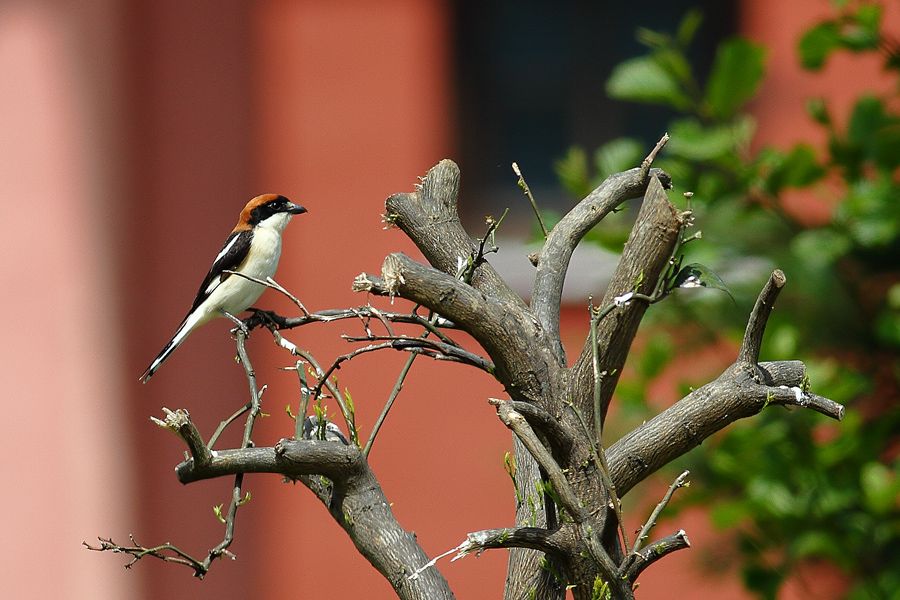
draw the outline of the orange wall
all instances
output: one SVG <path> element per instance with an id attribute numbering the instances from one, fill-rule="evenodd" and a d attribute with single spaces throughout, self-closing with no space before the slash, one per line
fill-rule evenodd
<path id="1" fill-rule="evenodd" d="M 384 231 L 381 219 L 384 199 L 393 192 L 412 190 L 417 178 L 442 157 L 453 155 L 446 10 L 441 3 L 399 0 L 377 3 L 267 2 L 254 18 L 255 70 L 254 101 L 259 113 L 256 147 L 264 149 L 255 164 L 259 182 L 299 199 L 311 212 L 288 233 L 290 249 L 281 270 L 284 284 L 296 291 L 310 310 L 366 303 L 367 298 L 349 291 L 353 278 L 362 271 L 379 272 L 383 256 L 395 250 L 418 253 L 399 231 Z M 510 521 L 509 489 L 501 460 L 510 440 L 485 400 L 502 391 L 483 374 L 456 365 L 436 364 L 419 358 L 372 452 L 372 463 L 403 526 L 415 531 L 429 555 L 457 546 L 471 528 L 499 526 Z M 259 591 L 267 597 L 282 597 L 301 586 L 308 597 L 393 598 L 391 588 L 356 552 L 346 536 L 307 490 L 268 478 L 256 478 L 264 518 L 253 539 L 266 557 L 258 573 Z M 351 388 L 364 435 L 368 434 L 406 357 L 382 353 L 359 358 L 340 370 L 340 385 Z M 459 597 L 498 597 L 504 578 L 503 554 L 456 562 L 445 570 Z M 359 333 L 358 324 L 303 328 L 289 337 L 314 350 L 323 362 L 351 347 L 337 336 L 347 327 Z M 269 406 L 280 407 L 296 398 L 296 375 L 273 375 Z M 287 419 L 275 417 L 265 426 L 272 440 L 283 434 Z M 273 348 L 262 359 L 273 365 L 289 364 L 288 357 Z"/>

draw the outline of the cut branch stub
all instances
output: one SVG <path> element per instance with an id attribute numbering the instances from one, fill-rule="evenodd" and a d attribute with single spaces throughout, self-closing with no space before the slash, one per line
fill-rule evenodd
<path id="1" fill-rule="evenodd" d="M 470 236 L 466 233 L 460 221 L 457 208 L 460 178 L 459 168 L 452 160 L 444 159 L 428 171 L 415 192 L 391 195 L 385 202 L 385 221 L 400 228 L 416 245 L 431 265 L 447 274 L 455 274 L 459 258 L 466 258 L 473 254 L 475 247 Z M 519 310 L 525 309 L 525 304 L 497 273 L 489 263 L 485 262 L 476 269 L 471 282 L 473 287 L 504 301 Z"/>
<path id="2" fill-rule="evenodd" d="M 786 282 L 786 277 L 781 270 L 776 269 L 771 275 L 767 283 L 759 295 L 749 318 L 739 355 L 737 361 L 755 365 L 759 359 L 763 336 L 767 322 L 779 294 Z"/>

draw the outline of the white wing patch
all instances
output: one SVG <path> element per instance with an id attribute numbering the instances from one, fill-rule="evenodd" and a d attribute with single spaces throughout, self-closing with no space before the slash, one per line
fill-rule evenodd
<path id="1" fill-rule="evenodd" d="M 221 282 L 221 275 L 214 277 L 210 283 L 207 287 L 205 291 L 205 295 L 207 296 L 211 295 L 214 290 L 218 287 Z"/>
<path id="2" fill-rule="evenodd" d="M 214 260 L 213 265 L 224 257 L 229 251 L 236 242 L 240 236 L 235 234 L 230 241 L 219 253 Z"/>
<path id="3" fill-rule="evenodd" d="M 221 260 L 231 249 L 238 240 L 241 235 L 234 235 L 231 239 L 214 259 L 213 266 Z M 213 278 L 205 290 L 205 295 L 210 295 L 218 286 L 222 280 L 221 274 Z"/>

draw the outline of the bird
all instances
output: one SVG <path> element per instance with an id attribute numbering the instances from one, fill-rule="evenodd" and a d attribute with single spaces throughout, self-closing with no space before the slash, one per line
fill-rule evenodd
<path id="1" fill-rule="evenodd" d="M 225 241 L 222 249 L 215 258 L 209 271 L 201 283 L 194 302 L 173 336 L 140 377 L 141 383 L 146 383 L 193 331 L 217 317 L 226 317 L 236 320 L 235 315 L 249 308 L 260 296 L 265 289 L 264 285 L 243 277 L 226 272 L 231 271 L 264 281 L 275 274 L 281 253 L 282 233 L 293 216 L 305 213 L 307 209 L 278 194 L 263 194 L 250 199 L 241 212 L 237 224 Z"/>

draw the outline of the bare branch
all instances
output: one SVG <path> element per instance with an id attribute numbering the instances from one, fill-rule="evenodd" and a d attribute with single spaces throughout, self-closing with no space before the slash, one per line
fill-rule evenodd
<path id="1" fill-rule="evenodd" d="M 384 259 L 381 278 L 362 273 L 354 282 L 354 290 L 390 296 L 400 296 L 424 306 L 457 324 L 474 338 L 488 353 L 496 366 L 495 375 L 507 388 L 526 396 L 539 388 L 540 384 L 536 379 L 536 370 L 546 371 L 546 367 L 536 365 L 544 360 L 545 348 L 536 343 L 538 336 L 531 318 L 524 319 L 507 304 L 492 296 L 487 296 L 456 278 L 414 261 L 402 253 L 394 253 Z"/>
<path id="2" fill-rule="evenodd" d="M 643 526 L 635 540 L 631 551 L 632 555 L 626 558 L 625 566 L 629 565 L 633 555 L 636 555 L 643 545 L 643 541 L 647 539 L 651 530 L 656 524 L 659 517 L 668 504 L 676 490 L 690 484 L 686 481 L 690 471 L 684 471 L 677 477 L 669 487 L 662 499 L 653 510 L 650 516 Z"/>
<path id="3" fill-rule="evenodd" d="M 363 450 L 363 453 L 367 458 L 370 453 L 376 438 L 388 414 L 401 390 L 406 377 L 417 355 L 416 353 L 411 353 L 401 371 L 390 393 L 388 398 L 373 427 L 368 440 Z"/>
<path id="4" fill-rule="evenodd" d="M 539 255 L 532 295 L 531 306 L 548 340 L 559 340 L 559 315 L 562 290 L 571 257 L 575 248 L 587 232 L 623 202 L 641 195 L 646 190 L 651 178 L 638 167 L 609 177 L 603 183 L 565 215 L 550 233 Z M 652 173 L 667 186 L 672 180 L 664 173 L 655 169 Z M 564 362 L 562 347 L 557 348 L 560 365 Z"/>
<path id="5" fill-rule="evenodd" d="M 770 404 L 806 407 L 838 420 L 844 416 L 843 406 L 825 398 L 808 393 L 805 370 L 795 362 L 755 364 L 768 315 L 785 280 L 782 271 L 775 271 L 761 292 L 747 328 L 747 334 L 738 360 L 714 381 L 696 390 L 649 421 L 627 434 L 612 446 L 607 453 L 613 481 L 622 496 L 647 476 L 699 444 L 711 435 L 735 421 L 758 413 Z M 777 388 L 771 385 L 777 380 Z"/>
<path id="6" fill-rule="evenodd" d="M 536 202 L 526 181 L 517 163 L 513 162 L 511 167 L 518 178 L 517 182 L 518 186 L 522 189 L 529 201 L 542 232 L 544 238 L 546 239 L 548 235 L 548 231 Z"/>
<path id="7" fill-rule="evenodd" d="M 509 528 L 484 530 L 467 534 L 466 540 L 457 546 L 432 558 L 429 562 L 417 569 L 409 578 L 415 579 L 427 569 L 434 567 L 437 561 L 454 553 L 451 563 L 473 553 L 477 554 L 487 549 L 514 548 L 525 548 L 535 550 L 552 555 L 568 549 L 562 546 L 557 532 L 552 532 L 542 528 L 530 527 Z"/>
<path id="8" fill-rule="evenodd" d="M 803 406 L 839 420 L 843 414 L 843 406 L 823 398 L 802 391 L 803 380 L 788 381 L 785 387 L 772 388 L 759 381 L 764 378 L 761 370 L 737 362 L 714 381 L 692 392 L 683 399 L 621 438 L 607 452 L 612 478 L 622 497 L 636 484 L 661 467 L 695 447 L 710 436 L 737 420 L 757 414 L 770 404 Z"/>
<path id="9" fill-rule="evenodd" d="M 130 534 L 131 546 L 118 545 L 112 538 L 106 538 L 98 537 L 99 546 L 93 546 L 83 541 L 82 545 L 89 550 L 102 552 L 106 551 L 116 554 L 124 554 L 130 556 L 131 560 L 125 564 L 125 568 L 129 569 L 141 559 L 149 556 L 163 561 L 187 566 L 194 570 L 194 576 L 201 579 L 208 573 L 208 566 L 176 546 L 169 543 L 148 547 L 138 544 L 132 534 Z"/>
<path id="10" fill-rule="evenodd" d="M 564 453 L 568 451 L 575 442 L 575 437 L 556 419 L 543 409 L 532 403 L 517 401 L 507 401 L 491 398 L 490 401 L 499 402 L 508 402 L 512 408 L 523 415 L 531 426 L 539 432 L 545 435 L 547 440 L 551 445 L 554 452 Z"/>
<path id="11" fill-rule="evenodd" d="M 645 569 L 662 558 L 673 552 L 690 547 L 690 542 L 684 530 L 680 530 L 673 535 L 667 536 L 648 545 L 642 550 L 637 553 L 626 571 L 623 575 L 626 580 L 633 583 Z"/>
<path id="12" fill-rule="evenodd" d="M 642 177 L 646 178 L 648 175 L 653 162 L 658 154 L 670 139 L 668 133 L 664 133 L 664 134 L 641 164 L 641 171 Z"/>
<path id="13" fill-rule="evenodd" d="M 333 441 L 281 439 L 275 447 L 259 447 L 217 451 L 208 465 L 202 467 L 190 459 L 178 465 L 175 472 L 182 484 L 239 473 L 277 473 L 295 481 L 309 475 L 322 475 L 333 482 L 334 491 L 330 496 L 329 513 L 346 532 L 359 550 L 390 582 L 400 598 L 413 600 L 448 599 L 453 597 L 446 582 L 434 568 L 411 582 L 407 576 L 429 560 L 412 533 L 405 532 L 396 520 L 378 482 L 358 447 Z"/>
<path id="14" fill-rule="evenodd" d="M 588 420 L 592 422 L 595 402 L 601 406 L 600 422 L 604 420 L 611 399 L 640 323 L 659 280 L 670 260 L 684 222 L 682 216 L 669 201 L 661 181 L 652 176 L 641 209 L 612 279 L 599 306 L 607 308 L 599 314 L 596 327 L 596 354 L 598 361 L 594 364 L 595 349 L 590 335 L 586 340 L 580 355 L 572 369 L 573 398 Z M 602 374 L 599 389 L 595 385 L 594 370 Z M 643 301 L 630 301 L 640 295 Z"/>
<path id="15" fill-rule="evenodd" d="M 359 337 L 341 336 L 349 342 L 384 341 L 393 349 L 418 352 L 438 360 L 450 360 L 465 363 L 492 374 L 494 368 L 493 364 L 481 357 L 458 346 L 420 337 L 415 338 L 404 336 L 381 336 Z"/>

